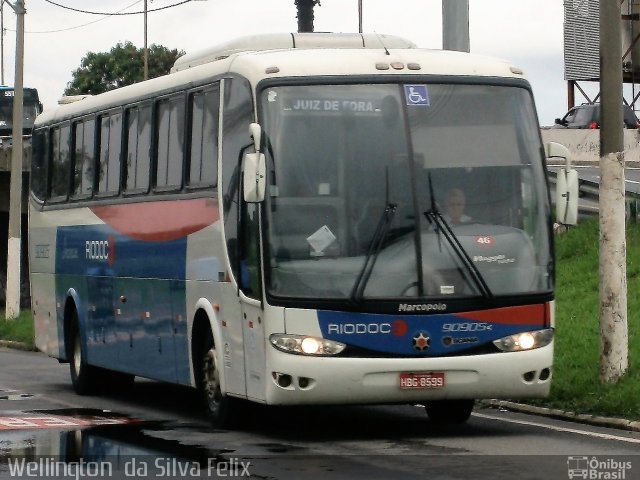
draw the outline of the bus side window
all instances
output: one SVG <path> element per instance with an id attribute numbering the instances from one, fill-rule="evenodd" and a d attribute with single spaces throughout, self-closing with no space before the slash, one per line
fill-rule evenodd
<path id="1" fill-rule="evenodd" d="M 94 180 L 95 142 L 95 120 L 92 118 L 74 124 L 74 134 L 75 144 L 73 152 L 74 156 L 74 165 L 72 181 L 71 196 L 74 199 L 88 198 L 93 194 Z"/>
<path id="2" fill-rule="evenodd" d="M 69 191 L 70 171 L 70 126 L 67 124 L 54 127 L 53 132 L 51 185 L 50 199 L 53 201 L 63 201 L 67 199 Z"/>
<path id="3" fill-rule="evenodd" d="M 224 227 L 230 266 L 235 278 L 240 282 L 239 272 L 240 264 L 238 237 L 240 186 L 241 179 L 239 158 L 241 150 L 251 143 L 248 133 L 250 124 L 253 120 L 253 106 L 251 90 L 247 81 L 240 78 L 224 79 L 224 110 L 222 149 L 222 183 Z"/>
<path id="4" fill-rule="evenodd" d="M 40 129 L 35 131 L 33 138 L 33 148 L 31 168 L 31 191 L 34 197 L 40 201 L 44 201 L 46 197 L 46 175 L 50 151 L 49 150 L 49 129 Z"/>
<path id="5" fill-rule="evenodd" d="M 184 152 L 184 145 L 185 127 L 184 120 L 185 104 L 184 97 L 182 93 L 176 96 L 165 99 L 159 101 L 156 126 L 157 130 L 157 144 L 156 187 L 163 190 L 181 189 L 182 184 L 182 176 Z"/>
<path id="6" fill-rule="evenodd" d="M 127 119 L 127 150 L 125 156 L 126 160 L 124 186 L 125 193 L 140 193 L 147 192 L 149 187 L 151 140 L 151 105 L 143 105 L 127 109 L 126 117 Z"/>
<path id="7" fill-rule="evenodd" d="M 104 115 L 100 117 L 100 150 L 98 178 L 98 193 L 101 195 L 113 195 L 119 193 L 120 173 L 121 138 L 122 122 L 122 113 L 115 112 L 109 115 Z"/>
<path id="8" fill-rule="evenodd" d="M 219 85 L 215 85 L 214 88 L 205 91 L 195 92 L 191 97 L 191 143 L 188 183 L 189 187 L 217 187 L 218 134 L 219 96 Z"/>
<path id="9" fill-rule="evenodd" d="M 240 223 L 240 250 L 239 254 L 240 258 L 240 286 L 245 294 L 254 298 L 260 298 L 260 267 L 259 244 L 259 204 L 242 202 L 242 213 Z"/>

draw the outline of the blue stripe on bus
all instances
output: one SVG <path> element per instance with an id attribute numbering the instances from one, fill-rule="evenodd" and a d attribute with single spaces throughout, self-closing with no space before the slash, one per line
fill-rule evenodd
<path id="1" fill-rule="evenodd" d="M 142 278 L 185 279 L 187 238 L 183 237 L 175 240 L 160 242 L 149 242 L 130 238 L 117 232 L 107 225 L 85 225 L 81 226 L 59 227 L 57 232 L 56 249 L 56 263 L 55 270 L 57 274 L 75 274 Z"/>
<path id="2" fill-rule="evenodd" d="M 366 349 L 381 353 L 414 356 L 438 356 L 458 353 L 481 346 L 499 338 L 520 332 L 539 329 L 539 326 L 513 323 L 509 324 L 478 321 L 464 318 L 464 314 L 449 314 L 415 315 L 407 316 L 328 311 L 318 311 L 318 319 L 323 338 L 339 341 L 352 346 Z"/>
<path id="3" fill-rule="evenodd" d="M 107 225 L 58 227 L 56 245 L 56 302 L 64 306 L 69 289 L 73 289 L 79 297 L 78 312 L 87 354 L 87 359 L 90 364 L 155 379 L 185 384 L 190 383 L 186 312 L 186 237 L 164 242 L 150 242 L 132 239 L 116 232 Z M 59 310 L 58 325 L 63 326 L 63 311 Z"/>

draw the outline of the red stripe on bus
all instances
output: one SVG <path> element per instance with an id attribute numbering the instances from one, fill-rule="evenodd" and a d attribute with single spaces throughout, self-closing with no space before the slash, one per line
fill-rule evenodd
<path id="1" fill-rule="evenodd" d="M 531 305 L 508 307 L 477 311 L 467 312 L 455 315 L 466 319 L 491 323 L 505 324 L 547 326 L 547 310 L 544 304 Z"/>
<path id="2" fill-rule="evenodd" d="M 172 201 L 146 202 L 128 204 L 108 205 L 92 207 L 92 212 L 108 225 L 120 233 L 138 240 L 158 242 L 176 240 L 203 229 L 220 219 L 220 214 L 217 200 L 208 198 L 206 199 L 196 199 Z"/>

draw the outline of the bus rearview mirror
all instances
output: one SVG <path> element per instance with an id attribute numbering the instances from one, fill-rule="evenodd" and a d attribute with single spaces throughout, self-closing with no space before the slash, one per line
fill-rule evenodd
<path id="1" fill-rule="evenodd" d="M 564 160 L 565 165 L 558 170 L 556 177 L 556 221 L 561 224 L 566 225 L 576 225 L 578 222 L 578 207 L 579 185 L 579 179 L 577 171 L 571 167 L 570 151 L 563 145 L 555 142 L 550 142 L 545 145 L 545 151 L 547 158 L 559 158 Z"/>
<path id="2" fill-rule="evenodd" d="M 545 152 L 547 158 L 560 158 L 564 159 L 566 163 L 570 162 L 570 153 L 567 147 L 561 144 L 554 142 L 548 142 L 545 146 Z"/>
<path id="3" fill-rule="evenodd" d="M 249 127 L 249 132 L 252 139 L 254 143 L 254 148 L 256 152 L 260 152 L 261 138 L 261 126 L 257 123 L 251 123 Z"/>
<path id="4" fill-rule="evenodd" d="M 246 153 L 244 157 L 243 181 L 244 201 L 248 203 L 258 203 L 263 201 L 265 197 L 265 192 L 266 180 L 265 176 L 266 172 L 266 163 L 264 154 L 256 152 L 254 153 Z"/>
<path id="5" fill-rule="evenodd" d="M 578 172 L 574 169 L 561 169 L 557 172 L 556 183 L 556 221 L 563 225 L 576 225 L 578 222 L 578 209 L 579 183 Z"/>

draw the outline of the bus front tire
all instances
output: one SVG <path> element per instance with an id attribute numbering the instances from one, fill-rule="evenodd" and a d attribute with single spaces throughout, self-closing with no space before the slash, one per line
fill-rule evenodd
<path id="1" fill-rule="evenodd" d="M 432 423 L 441 425 L 450 424 L 460 424 L 464 423 L 469 419 L 475 403 L 473 399 L 458 399 L 456 400 L 446 400 L 430 401 L 426 402 L 425 409 Z"/>
<path id="2" fill-rule="evenodd" d="M 221 392 L 220 371 L 216 355 L 216 350 L 211 333 L 209 333 L 203 344 L 200 368 L 200 389 L 206 413 L 212 425 L 216 428 L 222 428 L 231 426 L 233 422 L 236 400 Z"/>

